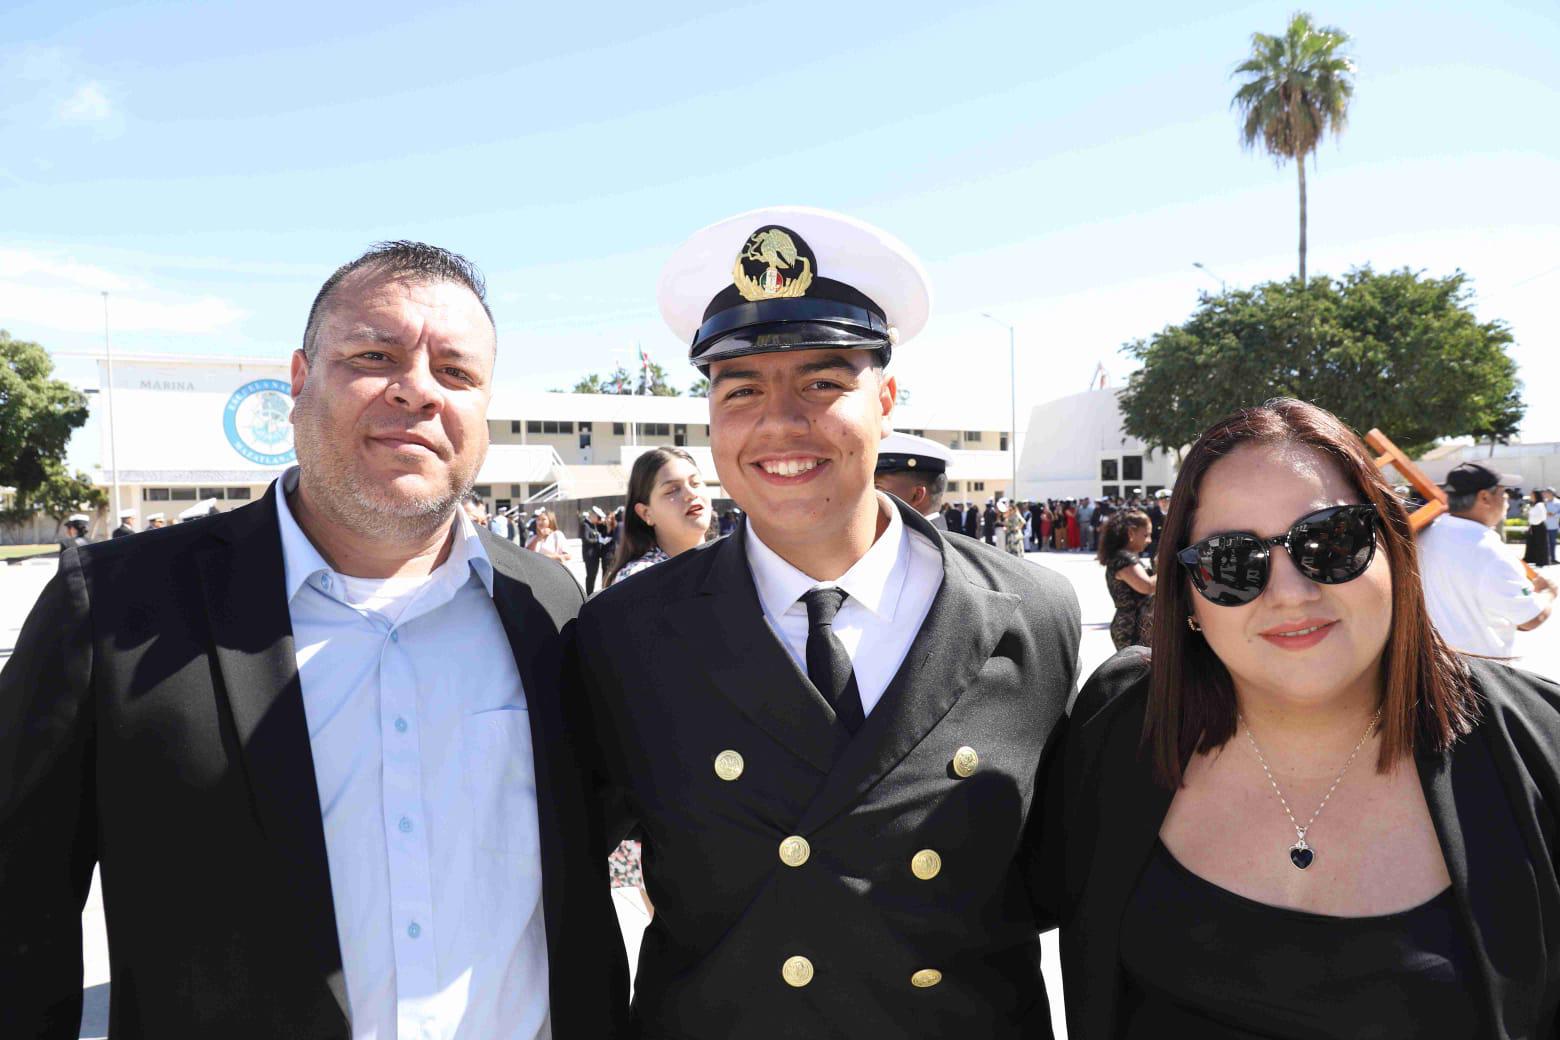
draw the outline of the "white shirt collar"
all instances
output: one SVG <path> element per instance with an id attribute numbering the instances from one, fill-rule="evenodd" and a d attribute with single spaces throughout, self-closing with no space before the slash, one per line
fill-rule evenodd
<path id="1" fill-rule="evenodd" d="M 321 572 L 335 573 L 297 523 L 287 503 L 287 495 L 297 489 L 300 470 L 298 466 L 293 466 L 283 473 L 276 483 L 276 502 L 283 554 L 286 599 L 290 603 L 302 586 Z M 449 555 L 441 568 L 463 582 L 468 571 L 476 573 L 490 597 L 493 592 L 493 568 L 474 526 L 463 510 L 458 508 L 455 512 L 457 530 Z"/>
<path id="2" fill-rule="evenodd" d="M 798 604 L 801 596 L 815 587 L 839 586 L 855 602 L 885 621 L 893 620 L 909 566 L 906 532 L 898 510 L 885 495 L 878 493 L 879 509 L 888 512 L 888 526 L 864 555 L 837 581 L 819 581 L 796 568 L 763 543 L 749 523 L 745 525 L 747 556 L 761 603 L 770 617 L 777 618 Z"/>

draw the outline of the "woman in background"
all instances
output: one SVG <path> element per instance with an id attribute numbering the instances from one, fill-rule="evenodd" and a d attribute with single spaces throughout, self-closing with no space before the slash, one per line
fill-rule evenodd
<path id="1" fill-rule="evenodd" d="M 1116 512 L 1104 522 L 1098 543 L 1097 560 L 1105 566 L 1107 587 L 1116 610 L 1109 629 L 1117 651 L 1132 645 L 1148 646 L 1152 627 L 1152 602 L 1156 578 L 1149 573 L 1141 558 L 1151 533 L 1151 520 L 1145 513 L 1129 509 Z"/>
<path id="2" fill-rule="evenodd" d="M 561 562 L 571 559 L 571 554 L 566 550 L 564 537 L 555 527 L 552 514 L 542 511 L 536 518 L 536 532 L 526 545 L 527 549 Z"/>

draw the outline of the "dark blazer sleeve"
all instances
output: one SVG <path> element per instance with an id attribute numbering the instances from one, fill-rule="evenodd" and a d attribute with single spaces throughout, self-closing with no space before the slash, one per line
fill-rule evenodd
<path id="1" fill-rule="evenodd" d="M 27 618 L 11 658 L 0 673 L 0 1037 L 72 1038 L 78 1035 L 82 1010 L 82 962 L 81 917 L 97 856 L 95 804 L 93 797 L 93 721 L 90 700 L 92 662 L 86 588 L 77 551 L 71 548 Z"/>
<path id="2" fill-rule="evenodd" d="M 617 681 L 609 669 L 609 637 L 603 630 L 598 612 L 588 606 L 569 629 L 566 661 L 567 701 L 571 708 L 570 726 L 576 731 L 578 746 L 589 749 L 590 786 L 602 812 L 606 845 L 602 855 L 610 853 L 637 826 L 619 771 L 623 756 L 614 751 L 602 699 L 604 691 L 615 689 Z"/>

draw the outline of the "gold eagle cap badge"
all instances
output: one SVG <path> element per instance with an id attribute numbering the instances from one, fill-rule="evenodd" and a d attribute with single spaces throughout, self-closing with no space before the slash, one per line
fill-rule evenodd
<path id="1" fill-rule="evenodd" d="M 756 231 L 750 236 L 736 259 L 733 270 L 733 282 L 742 298 L 748 301 L 803 297 L 812 282 L 815 272 L 815 259 L 805 242 L 788 229 L 777 226 L 767 226 Z"/>

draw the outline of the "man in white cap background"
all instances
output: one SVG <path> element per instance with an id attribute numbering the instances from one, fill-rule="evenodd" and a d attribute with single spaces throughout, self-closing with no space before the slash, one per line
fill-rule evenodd
<path id="1" fill-rule="evenodd" d="M 133 509 L 120 510 L 118 516 L 119 524 L 111 533 L 111 538 L 119 538 L 128 536 L 136 533 L 130 522 L 135 518 L 137 512 Z"/>
<path id="2" fill-rule="evenodd" d="M 69 548 L 88 545 L 90 541 L 87 536 L 90 525 L 90 518 L 84 514 L 72 514 L 66 521 L 64 525 L 64 534 L 57 540 L 62 553 Z"/>
<path id="3" fill-rule="evenodd" d="M 875 482 L 878 489 L 893 495 L 924 517 L 938 530 L 948 531 L 947 523 L 943 511 L 943 501 L 948 481 L 947 470 L 951 457 L 951 450 L 937 440 L 895 431 L 880 443 Z"/>
<path id="4" fill-rule="evenodd" d="M 904 245 L 855 219 L 788 207 L 745 214 L 698 232 L 668 262 L 659 292 L 663 314 L 709 378 L 712 453 L 724 488 L 745 514 L 735 533 L 662 564 L 589 600 L 580 617 L 576 658 L 614 802 L 617 838 L 635 826 L 643 840 L 645 876 L 656 912 L 643 939 L 633 1007 L 639 1035 L 697 1040 L 831 1036 L 1000 1039 L 1050 1036 L 1050 1013 L 1039 969 L 1039 931 L 1052 922 L 1055 887 L 1042 881 L 1043 821 L 1040 784 L 1076 674 L 1080 616 L 1071 586 L 1058 575 L 965 539 L 948 539 L 916 510 L 874 489 L 880 442 L 889 431 L 897 388 L 885 369 L 894 348 L 921 330 L 930 309 L 924 273 Z"/>
<path id="5" fill-rule="evenodd" d="M 1521 486 L 1521 476 L 1501 473 L 1478 462 L 1467 462 L 1452 468 L 1443 486 L 1448 494 L 1448 515 L 1440 516 L 1417 539 L 1421 577 L 1432 622 L 1449 645 L 1464 652 L 1500 658 L 1513 657 L 1517 631 L 1529 631 L 1544 623 L 1552 611 L 1556 589 L 1542 574 L 1529 577 L 1521 563 L 1507 555 L 1498 531 L 1506 516 L 1507 488 Z"/>

